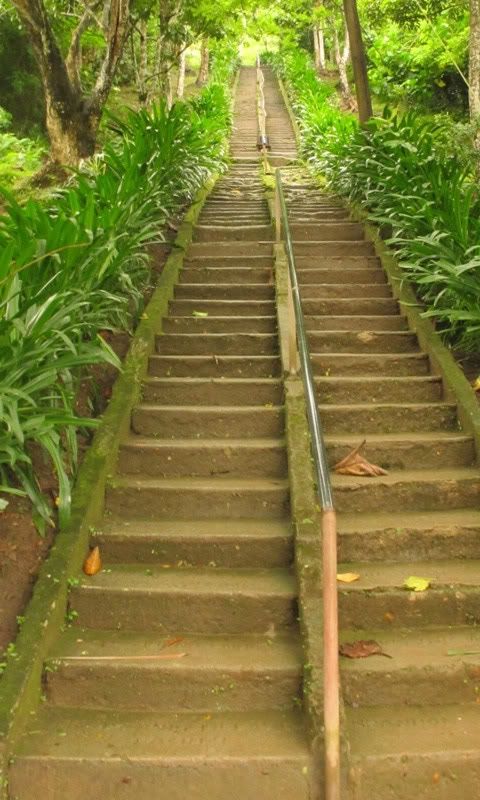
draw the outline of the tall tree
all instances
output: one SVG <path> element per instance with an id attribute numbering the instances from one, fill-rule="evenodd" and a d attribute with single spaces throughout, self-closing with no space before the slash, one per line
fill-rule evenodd
<path id="1" fill-rule="evenodd" d="M 470 26 L 469 49 L 469 102 L 470 116 L 475 125 L 479 128 L 480 116 L 480 0 L 470 0 Z M 480 148 L 479 136 L 477 134 L 477 142 Z"/>
<path id="2" fill-rule="evenodd" d="M 345 17 L 350 42 L 358 108 L 359 121 L 363 123 L 369 120 L 373 114 L 372 104 L 369 84 L 365 51 L 356 0 L 343 0 Z"/>
<path id="3" fill-rule="evenodd" d="M 42 0 L 12 0 L 30 38 L 42 79 L 45 97 L 47 131 L 50 139 L 52 160 L 69 165 L 76 165 L 80 159 L 91 155 L 94 151 L 98 127 L 101 117 L 124 46 L 129 26 L 130 0 L 108 0 L 103 3 L 103 31 L 105 39 L 105 52 L 93 87 L 88 95 L 83 91 L 80 74 L 82 59 L 81 38 L 102 6 L 101 0 L 96 0 L 83 6 L 83 10 L 72 33 L 67 54 L 63 55 L 53 29 L 51 14 Z"/>

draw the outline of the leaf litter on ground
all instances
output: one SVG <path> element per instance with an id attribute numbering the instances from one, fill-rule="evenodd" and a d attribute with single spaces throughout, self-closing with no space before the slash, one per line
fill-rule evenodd
<path id="1" fill-rule="evenodd" d="M 334 471 L 339 474 L 367 477 L 376 477 L 389 474 L 381 467 L 370 463 L 361 455 L 361 451 L 366 444 L 366 440 L 363 440 L 360 445 L 355 448 L 345 457 L 338 462 L 334 467 Z"/>
<path id="2" fill-rule="evenodd" d="M 359 640 L 352 642 L 342 643 L 339 648 L 340 655 L 351 659 L 367 658 L 371 656 L 378 655 L 386 657 L 391 659 L 393 657 L 385 652 L 380 644 L 374 640 Z"/>

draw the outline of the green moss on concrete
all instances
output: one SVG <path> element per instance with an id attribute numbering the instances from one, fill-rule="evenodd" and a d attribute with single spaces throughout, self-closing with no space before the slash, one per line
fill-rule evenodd
<path id="1" fill-rule="evenodd" d="M 10 755 L 31 714 L 37 708 L 41 695 L 43 663 L 52 645 L 64 624 L 68 598 L 68 580 L 79 572 L 87 549 L 91 532 L 103 515 L 105 486 L 114 471 L 120 443 L 130 429 L 131 410 L 140 399 L 142 382 L 147 373 L 149 356 L 155 349 L 155 337 L 161 327 L 161 320 L 166 314 L 183 264 L 184 252 L 192 240 L 194 227 L 206 198 L 217 180 L 213 177 L 200 192 L 185 216 L 157 286 L 134 336 L 122 370 L 113 388 L 112 397 L 91 445 L 80 468 L 72 498 L 72 513 L 68 525 L 59 532 L 48 558 L 42 567 L 32 597 L 25 614 L 25 619 L 16 641 L 15 656 L 9 660 L 0 684 L 0 798 L 7 799 L 6 769 Z"/>

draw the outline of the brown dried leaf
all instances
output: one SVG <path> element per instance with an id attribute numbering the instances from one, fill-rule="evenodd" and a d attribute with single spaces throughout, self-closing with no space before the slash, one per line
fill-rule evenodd
<path id="1" fill-rule="evenodd" d="M 163 647 L 170 647 L 179 643 L 183 641 L 185 637 L 176 637 L 174 638 L 169 639 L 164 643 Z"/>
<path id="2" fill-rule="evenodd" d="M 389 658 L 393 657 L 384 652 L 380 644 L 373 640 L 359 640 L 351 643 L 344 643 L 340 645 L 339 650 L 340 655 L 352 659 L 366 658 L 375 655 L 380 655 Z"/>
<path id="3" fill-rule="evenodd" d="M 100 572 L 102 568 L 102 564 L 99 547 L 95 546 L 90 552 L 86 558 L 83 564 L 83 571 L 87 576 L 92 576 Z"/>
<path id="4" fill-rule="evenodd" d="M 367 461 L 360 453 L 361 449 L 366 445 L 366 439 L 361 444 L 355 448 L 345 457 L 338 462 L 334 467 L 334 471 L 339 474 L 368 477 L 375 477 L 388 474 L 384 469 Z"/>

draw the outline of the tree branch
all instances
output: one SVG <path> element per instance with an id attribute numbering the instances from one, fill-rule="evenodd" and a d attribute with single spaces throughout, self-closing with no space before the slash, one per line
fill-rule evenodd
<path id="1" fill-rule="evenodd" d="M 66 69 L 73 87 L 78 91 L 81 91 L 80 71 L 81 63 L 81 39 L 83 34 L 88 27 L 95 13 L 101 4 L 102 0 L 97 0 L 92 5 L 88 5 L 83 13 L 77 26 L 73 32 L 69 49 L 66 58 Z"/>

